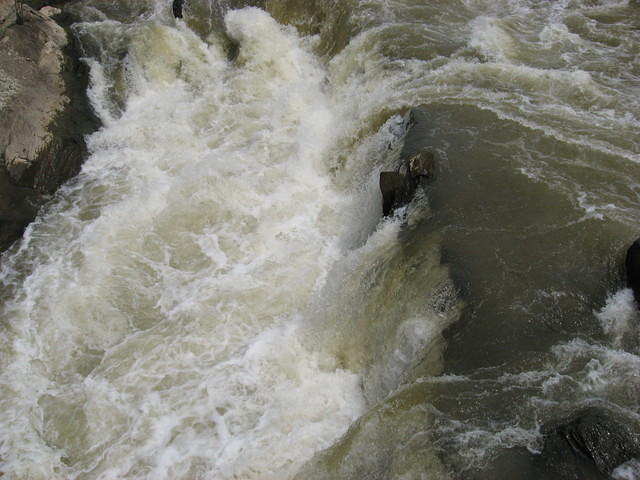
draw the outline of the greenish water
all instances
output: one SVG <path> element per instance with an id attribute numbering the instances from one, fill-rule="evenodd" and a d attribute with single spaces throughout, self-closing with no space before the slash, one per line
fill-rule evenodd
<path id="1" fill-rule="evenodd" d="M 630 1 L 381 1 L 186 1 L 184 21 L 174 21 L 167 1 L 136 2 L 88 0 L 67 7 L 81 20 L 74 26 L 92 70 L 90 97 L 105 126 L 89 138 L 91 155 L 80 176 L 64 187 L 2 261 L 0 471 L 15 479 L 459 479 L 534 478 L 529 456 L 541 451 L 541 426 L 589 404 L 611 408 L 636 425 L 640 420 L 640 328 L 631 293 L 624 289 L 622 261 L 626 247 L 638 236 L 640 4 Z M 382 219 L 378 172 L 396 168 L 403 150 L 431 149 L 437 160 L 437 179 L 394 217 Z M 425 120 L 403 137 L 401 114 L 418 106 Z M 616 470 L 614 479 L 640 478 L 637 463 Z"/>

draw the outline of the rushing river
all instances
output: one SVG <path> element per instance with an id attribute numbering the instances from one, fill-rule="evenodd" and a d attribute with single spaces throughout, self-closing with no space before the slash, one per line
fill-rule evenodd
<path id="1" fill-rule="evenodd" d="M 87 139 L 91 153 L 80 175 L 63 187 L 0 262 L 0 469 L 8 479 L 297 479 L 477 479 L 530 478 L 522 455 L 541 451 L 541 425 L 585 405 L 602 405 L 640 423 L 640 320 L 620 270 L 625 248 L 640 232 L 640 4 L 631 0 L 186 0 L 183 20 L 173 19 L 169 0 L 87 0 L 66 6 L 80 20 L 73 26 L 91 69 L 90 99 L 104 126 Z M 404 140 L 403 113 L 419 106 L 427 119 L 417 137 L 437 158 L 437 179 L 408 206 L 383 219 L 378 174 L 397 167 Z M 640 479 L 640 463 L 629 463 L 614 471 L 615 479 Z"/>

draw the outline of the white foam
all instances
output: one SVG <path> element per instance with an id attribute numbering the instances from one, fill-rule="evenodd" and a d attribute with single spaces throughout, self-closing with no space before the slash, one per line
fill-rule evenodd
<path id="1" fill-rule="evenodd" d="M 617 210 L 616 205 L 609 203 L 602 205 L 595 204 L 589 197 L 591 196 L 586 192 L 577 190 L 577 202 L 580 208 L 584 210 L 584 215 L 582 219 L 590 219 L 605 220 L 605 214 L 601 212 L 608 213 Z"/>
<path id="2" fill-rule="evenodd" d="M 479 429 L 473 430 L 471 425 L 467 425 L 468 430 L 455 436 L 456 441 L 459 454 L 467 460 L 469 466 L 473 468 L 481 468 L 486 465 L 486 462 L 493 452 L 500 450 L 518 447 L 524 447 L 533 453 L 539 453 L 541 448 L 541 439 L 538 427 L 527 429 L 515 426 L 505 426 L 502 428 L 496 424 L 495 430 L 490 430 Z"/>
<path id="3" fill-rule="evenodd" d="M 613 479 L 618 480 L 640 480 L 640 460 L 635 459 L 627 462 L 619 466 L 613 471 L 611 475 Z"/>
<path id="4" fill-rule="evenodd" d="M 576 45 L 584 44 L 584 42 L 579 35 L 570 32 L 567 26 L 562 23 L 553 23 L 544 26 L 539 35 L 540 40 L 545 48 L 549 49 L 553 48 L 557 48 L 559 43 L 566 42 L 570 42 Z"/>
<path id="5" fill-rule="evenodd" d="M 94 63 L 92 96 L 106 125 L 88 140 L 92 155 L 75 184 L 26 235 L 27 248 L 8 261 L 17 268 L 32 270 L 2 314 L 12 326 L 2 354 L 4 384 L 1 455 L 5 471 L 29 478 L 81 478 L 88 472 L 96 478 L 193 478 L 203 474 L 213 478 L 289 478 L 304 461 L 338 437 L 365 408 L 359 375 L 342 369 L 320 344 L 312 350 L 301 344 L 306 320 L 302 314 L 343 247 L 340 234 L 351 229 L 348 215 L 340 215 L 354 200 L 334 186 L 329 175 L 336 138 L 349 128 L 324 91 L 325 70 L 292 29 L 281 27 L 262 10 L 251 8 L 231 12 L 225 20 L 230 34 L 241 44 L 238 64 L 230 64 L 219 46 L 205 44 L 180 24 L 176 29 L 152 22 L 138 24 L 131 33 L 125 112 L 117 120 L 109 113 L 105 73 Z M 72 422 L 64 420 L 65 412 L 76 412 Z"/>
<path id="6" fill-rule="evenodd" d="M 606 334 L 612 338 L 614 345 L 619 346 L 623 338 L 629 331 L 631 326 L 631 322 L 638 322 L 638 308 L 633 295 L 633 291 L 627 288 L 616 292 L 612 295 L 608 297 L 605 305 L 602 310 L 596 313 L 596 317 L 599 319 Z"/>
<path id="7" fill-rule="evenodd" d="M 477 49 L 489 60 L 499 62 L 508 62 L 513 59 L 516 52 L 513 40 L 507 32 L 501 27 L 498 19 L 493 17 L 479 16 L 472 21 L 471 30 L 471 36 L 469 41 L 469 45 Z"/>
<path id="8" fill-rule="evenodd" d="M 640 357 L 630 352 L 601 345 L 595 345 L 579 339 L 552 347 L 552 352 L 557 359 L 554 367 L 561 373 L 572 373 L 565 379 L 582 391 L 589 394 L 590 398 L 601 398 L 613 400 L 617 402 L 637 401 L 637 392 L 639 387 L 637 377 L 634 373 L 640 366 Z"/>

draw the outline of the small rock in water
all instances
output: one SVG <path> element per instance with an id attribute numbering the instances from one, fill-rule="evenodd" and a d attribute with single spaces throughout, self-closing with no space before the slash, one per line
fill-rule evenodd
<path id="1" fill-rule="evenodd" d="M 543 452 L 535 459 L 547 478 L 557 480 L 597 480 L 609 478 L 614 469 L 620 465 L 640 455 L 640 435 L 631 430 L 624 420 L 617 420 L 607 411 L 597 408 L 588 408 L 577 413 L 567 421 L 547 429 L 544 433 L 544 443 Z"/>
<path id="2" fill-rule="evenodd" d="M 172 8 L 174 17 L 177 18 L 183 18 L 183 6 L 184 0 L 173 0 Z"/>
<path id="3" fill-rule="evenodd" d="M 412 199 L 416 191 L 420 186 L 433 179 L 435 168 L 434 154 L 428 151 L 423 151 L 404 161 L 398 172 L 380 172 L 380 189 L 382 194 L 383 212 L 383 216 L 388 216 L 396 209 L 408 204 Z"/>

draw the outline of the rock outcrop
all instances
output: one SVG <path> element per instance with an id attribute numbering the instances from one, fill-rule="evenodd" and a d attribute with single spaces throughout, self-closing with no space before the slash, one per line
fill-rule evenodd
<path id="1" fill-rule="evenodd" d="M 97 121 L 90 108 L 86 96 L 88 77 L 86 68 L 79 60 L 75 45 L 61 24 L 52 19 L 62 13 L 57 8 L 46 6 L 38 10 L 23 5 L 22 24 L 16 23 L 16 14 L 13 0 L 0 0 L 0 186 L 0 250 L 4 249 L 20 236 L 27 224 L 33 220 L 38 209 L 59 186 L 78 172 L 86 154 L 84 135 L 97 128 Z"/>
<path id="2" fill-rule="evenodd" d="M 542 453 L 535 459 L 543 477 L 552 480 L 601 480 L 609 478 L 615 468 L 631 459 L 640 457 L 640 435 L 632 429 L 624 419 L 617 419 L 609 412 L 596 408 L 588 408 L 577 413 L 566 421 L 543 430 L 544 444 Z"/>
<path id="3" fill-rule="evenodd" d="M 405 117 L 404 125 L 407 130 L 405 137 L 405 146 L 400 154 L 401 164 L 397 171 L 380 173 L 379 185 L 382 195 L 383 216 L 388 216 L 395 210 L 409 203 L 418 189 L 433 179 L 435 172 L 435 161 L 433 153 L 422 148 L 416 151 L 411 135 L 417 124 L 424 128 L 424 116 L 420 110 L 412 109 Z"/>

